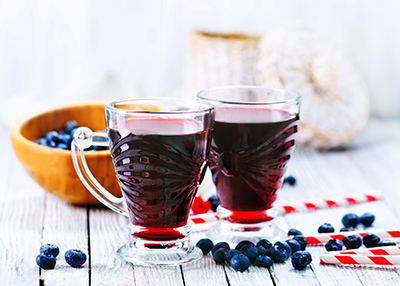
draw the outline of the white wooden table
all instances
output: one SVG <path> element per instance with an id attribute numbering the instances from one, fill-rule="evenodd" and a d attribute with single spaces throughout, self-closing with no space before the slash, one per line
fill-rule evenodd
<path id="1" fill-rule="evenodd" d="M 289 261 L 283 264 L 274 264 L 270 270 L 252 266 L 245 273 L 236 272 L 230 267 L 215 265 L 210 255 L 204 257 L 199 261 L 178 267 L 141 267 L 121 262 L 115 255 L 115 250 L 128 239 L 127 219 L 107 209 L 96 207 L 77 207 L 64 202 L 46 193 L 30 179 L 24 171 L 13 153 L 6 128 L 2 127 L 0 131 L 1 162 L 0 167 L 0 285 L 112 285 L 252 285 L 400 285 L 400 274 L 397 268 L 392 266 L 376 267 L 328 266 L 319 264 L 319 254 L 325 251 L 323 247 L 308 247 L 314 260 L 305 271 L 295 271 Z M 359 214 L 369 211 L 376 215 L 375 228 L 400 228 L 400 121 L 384 121 L 372 120 L 364 133 L 346 150 L 322 152 L 297 148 L 290 164 L 288 173 L 296 177 L 298 184 L 294 187 L 285 187 L 280 190 L 278 202 L 283 202 L 335 195 L 361 193 L 377 189 L 384 191 L 384 200 L 351 206 L 319 210 L 311 212 L 288 214 L 277 219 L 282 229 L 287 230 L 291 227 L 299 229 L 306 233 L 315 233 L 319 225 L 327 221 L 339 230 L 341 226 L 341 218 L 345 213 L 352 212 Z M 34 261 L 43 243 L 53 243 L 58 245 L 61 249 L 55 270 L 40 270 Z M 88 260 L 82 268 L 76 269 L 67 265 L 63 256 L 64 252 L 71 248 L 78 248 L 88 253 Z M 204 232 L 192 233 L 192 241 L 204 237 Z"/>

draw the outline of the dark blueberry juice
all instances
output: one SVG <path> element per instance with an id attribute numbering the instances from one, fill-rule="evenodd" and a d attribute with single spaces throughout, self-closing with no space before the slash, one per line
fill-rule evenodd
<path id="1" fill-rule="evenodd" d="M 115 129 L 109 129 L 111 152 L 118 180 L 127 204 L 131 222 L 137 231 L 132 235 L 149 240 L 167 240 L 178 239 L 185 236 L 174 229 L 186 225 L 193 200 L 204 174 L 206 157 L 209 149 L 208 131 L 198 131 L 195 121 L 191 124 L 186 120 L 172 119 L 153 119 L 134 119 L 118 123 Z"/>
<path id="2" fill-rule="evenodd" d="M 285 172 L 294 147 L 299 123 L 299 117 L 282 110 L 275 110 L 263 108 L 253 108 L 244 107 L 235 109 L 220 109 L 216 111 L 216 118 L 213 132 L 209 162 L 218 197 L 223 208 L 232 212 L 231 220 L 235 222 L 254 223 L 271 219 L 265 217 L 265 211 L 271 208 L 277 196 L 277 191 L 282 184 L 282 178 Z"/>

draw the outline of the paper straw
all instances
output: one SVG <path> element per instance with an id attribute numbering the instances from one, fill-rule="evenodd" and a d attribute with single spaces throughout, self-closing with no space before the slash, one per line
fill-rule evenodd
<path id="1" fill-rule="evenodd" d="M 362 264 L 371 265 L 400 265 L 400 255 L 371 255 L 353 254 L 355 255 L 349 254 L 335 254 L 337 255 L 325 253 L 320 255 L 320 264 L 355 264 L 364 265 Z"/>
<path id="2" fill-rule="evenodd" d="M 318 198 L 301 201 L 297 201 L 290 203 L 278 205 L 274 206 L 278 209 L 279 214 L 284 214 L 288 213 L 306 211 L 315 210 L 323 208 L 330 208 L 335 207 L 352 205 L 365 202 L 376 201 L 382 199 L 382 191 L 370 191 L 372 192 L 355 194 L 343 196 L 337 196 L 325 198 Z"/>
<path id="3" fill-rule="evenodd" d="M 276 204 L 275 207 L 278 211 L 278 215 L 283 215 L 289 213 L 299 212 L 304 211 L 309 211 L 316 210 L 322 208 L 328 208 L 351 205 L 366 202 L 374 201 L 382 199 L 382 191 L 370 191 L 372 192 L 341 196 L 337 196 L 326 198 L 316 198 L 304 201 L 297 201 L 289 203 L 283 204 Z M 213 223 L 219 219 L 216 213 L 208 213 L 193 215 L 190 216 L 189 223 L 194 224 Z"/>
<path id="4" fill-rule="evenodd" d="M 191 224 L 195 225 L 200 224 L 217 222 L 219 219 L 216 213 L 214 212 L 212 213 L 207 213 L 195 215 L 190 215 L 188 223 Z"/>
<path id="5" fill-rule="evenodd" d="M 327 254 L 335 254 L 333 255 L 340 254 L 349 254 L 356 255 L 354 254 L 374 255 L 400 255 L 400 246 L 386 246 L 382 247 L 378 247 L 364 248 L 349 250 L 335 251 L 327 252 Z"/>
<path id="6" fill-rule="evenodd" d="M 362 237 L 364 237 L 366 234 L 371 233 L 376 235 L 380 238 L 399 238 L 400 236 L 400 229 L 390 230 L 380 230 L 370 229 L 372 230 L 364 231 L 366 230 L 360 231 L 351 231 L 331 233 L 320 233 L 313 235 L 302 235 L 306 238 L 308 246 L 309 245 L 318 244 L 322 244 L 327 242 L 331 239 L 338 239 L 342 241 L 345 236 L 354 235 L 358 235 Z"/>

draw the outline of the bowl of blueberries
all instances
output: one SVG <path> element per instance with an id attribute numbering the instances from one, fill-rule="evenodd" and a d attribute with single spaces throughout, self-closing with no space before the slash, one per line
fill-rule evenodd
<path id="1" fill-rule="evenodd" d="M 18 159 L 23 167 L 33 180 L 49 193 L 67 202 L 75 204 L 99 204 L 98 200 L 93 197 L 81 182 L 73 166 L 71 154 L 71 142 L 76 128 L 83 126 L 89 127 L 94 131 L 104 130 L 106 127 L 104 109 L 105 102 L 86 102 L 57 107 L 27 115 L 16 121 L 10 128 L 10 136 L 13 148 Z M 108 147 L 85 150 L 85 158 L 90 169 L 99 182 L 114 195 L 120 197 L 121 193 L 114 171 Z"/>

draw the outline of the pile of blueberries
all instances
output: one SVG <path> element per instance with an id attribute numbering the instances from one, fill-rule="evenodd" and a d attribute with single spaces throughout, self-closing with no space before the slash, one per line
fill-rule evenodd
<path id="1" fill-rule="evenodd" d="M 213 241 L 208 238 L 204 238 L 199 240 L 195 246 L 199 247 L 202 251 L 205 256 L 211 251 L 212 257 L 216 264 L 223 265 L 230 265 L 234 270 L 242 272 L 248 269 L 250 265 L 268 268 L 272 266 L 273 263 L 282 263 L 291 258 L 291 261 L 294 268 L 298 270 L 303 270 L 311 263 L 312 259 L 311 254 L 306 250 L 307 242 L 301 232 L 295 229 L 290 229 L 288 233 L 289 236 L 293 236 L 293 238 L 285 241 L 278 241 L 273 244 L 267 239 L 259 240 L 255 245 L 253 242 L 246 240 L 239 242 L 234 249 L 231 249 L 229 244 L 226 242 L 219 242 L 214 245 Z"/>
<path id="2" fill-rule="evenodd" d="M 36 258 L 36 262 L 39 267 L 43 269 L 54 269 L 56 264 L 56 258 L 59 253 L 59 246 L 52 244 L 45 244 L 40 247 L 40 254 Z M 66 261 L 71 267 L 78 268 L 82 266 L 86 261 L 87 258 L 85 253 L 83 251 L 76 249 L 71 249 L 66 251 L 64 256 Z"/>
<path id="3" fill-rule="evenodd" d="M 65 124 L 63 129 L 58 131 L 54 130 L 46 133 L 40 138 L 34 141 L 34 142 L 44 146 L 66 150 L 71 150 L 71 145 L 73 138 L 74 133 L 78 127 L 77 121 L 71 120 Z M 87 150 L 106 150 L 110 148 L 107 146 L 92 146 Z"/>
<path id="4" fill-rule="evenodd" d="M 356 234 L 349 235 L 344 237 L 342 241 L 338 239 L 330 239 L 325 245 L 325 250 L 330 251 L 342 250 L 344 246 L 347 249 L 355 249 L 359 248 L 363 245 L 368 248 L 371 247 L 380 247 L 385 246 L 396 245 L 396 242 L 386 239 L 381 239 L 376 235 L 372 233 L 369 233 L 362 237 Z M 361 225 L 366 228 L 371 226 L 375 220 L 375 216 L 371 213 L 365 213 L 360 216 L 356 214 L 352 213 L 347 213 L 342 218 L 343 227 L 339 230 L 342 232 L 352 231 Z M 318 227 L 318 233 L 331 233 L 335 231 L 334 227 L 329 223 L 325 223 Z"/>

